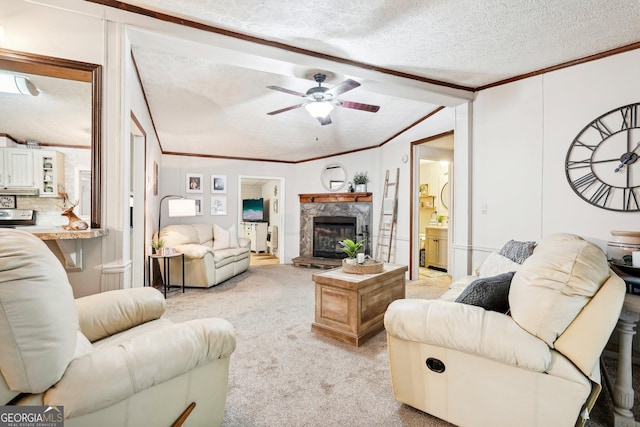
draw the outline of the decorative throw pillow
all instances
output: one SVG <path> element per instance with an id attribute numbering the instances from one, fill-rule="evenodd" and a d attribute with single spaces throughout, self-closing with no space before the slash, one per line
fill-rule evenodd
<path id="1" fill-rule="evenodd" d="M 509 290 L 511 282 L 515 272 L 507 272 L 496 276 L 477 279 L 470 284 L 455 301 L 461 303 L 478 306 L 488 310 L 504 313 L 509 312 Z"/>
<path id="2" fill-rule="evenodd" d="M 226 249 L 230 247 L 230 235 L 229 231 L 223 228 L 216 224 L 214 224 L 214 238 L 213 249 L 215 250 L 222 249 Z"/>
<path id="3" fill-rule="evenodd" d="M 479 267 L 477 274 L 480 277 L 491 277 L 500 274 L 518 270 L 521 266 L 521 264 L 515 262 L 508 258 L 501 255 L 496 252 L 491 252 Z"/>
<path id="4" fill-rule="evenodd" d="M 213 248 L 214 250 L 221 249 L 234 248 L 238 248 L 239 244 L 238 237 L 235 225 L 232 225 L 229 229 L 225 229 L 221 227 L 214 223 L 214 237 Z"/>
<path id="5" fill-rule="evenodd" d="M 499 253 L 500 255 L 504 256 L 517 263 L 522 264 L 533 252 L 535 245 L 535 241 L 528 241 L 524 242 L 520 241 L 510 240 L 503 246 Z"/>
<path id="6" fill-rule="evenodd" d="M 236 225 L 232 225 L 228 230 L 229 234 L 229 247 L 233 248 L 237 248 L 239 247 L 238 234 L 237 232 Z"/>

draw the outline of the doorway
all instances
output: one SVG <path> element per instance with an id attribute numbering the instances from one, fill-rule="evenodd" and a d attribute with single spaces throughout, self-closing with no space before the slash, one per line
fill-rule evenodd
<path id="1" fill-rule="evenodd" d="M 131 287 L 141 287 L 145 285 L 145 238 L 146 234 L 145 223 L 146 201 L 145 180 L 146 182 L 146 134 L 132 114 L 130 141 L 130 173 L 128 214 L 130 239 L 131 275 Z"/>
<path id="2" fill-rule="evenodd" d="M 285 192 L 285 177 L 257 176 L 239 176 L 238 195 L 238 225 L 239 235 L 251 239 L 251 265 L 280 264 L 284 262 L 284 247 L 283 242 L 285 230 L 284 220 Z"/>
<path id="3" fill-rule="evenodd" d="M 413 143 L 413 184 L 412 194 L 413 200 L 411 260 L 411 270 L 410 278 L 415 279 L 430 279 L 447 276 L 449 268 L 451 241 L 452 214 L 451 195 L 453 171 L 453 131 Z"/>

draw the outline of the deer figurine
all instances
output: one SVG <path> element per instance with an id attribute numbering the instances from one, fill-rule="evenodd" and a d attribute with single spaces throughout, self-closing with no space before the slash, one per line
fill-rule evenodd
<path id="1" fill-rule="evenodd" d="M 62 209 L 62 216 L 66 216 L 70 222 L 66 225 L 62 225 L 61 227 L 66 230 L 84 230 L 88 229 L 88 224 L 84 221 L 79 218 L 72 210 L 79 204 L 79 200 L 73 203 L 68 206 L 69 202 L 69 197 L 63 186 L 59 186 L 58 193 L 63 199 L 63 204 L 58 204 L 56 205 Z"/>

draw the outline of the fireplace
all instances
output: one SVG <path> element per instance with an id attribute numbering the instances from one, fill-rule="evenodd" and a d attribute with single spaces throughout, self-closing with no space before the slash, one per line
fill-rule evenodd
<path id="1" fill-rule="evenodd" d="M 347 239 L 355 240 L 356 236 L 356 228 L 357 218 L 344 216 L 317 216 L 313 218 L 313 257 L 334 258 L 338 259 L 346 257 L 346 253 L 342 252 L 341 247 L 338 242 Z"/>

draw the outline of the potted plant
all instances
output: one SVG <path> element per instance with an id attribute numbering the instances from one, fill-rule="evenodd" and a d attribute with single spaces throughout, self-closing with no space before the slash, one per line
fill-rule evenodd
<path id="1" fill-rule="evenodd" d="M 339 242 L 342 251 L 347 254 L 348 259 L 351 260 L 350 262 L 354 263 L 357 255 L 363 247 L 364 239 L 356 242 L 350 239 L 345 239 Z"/>
<path id="2" fill-rule="evenodd" d="M 355 186 L 355 191 L 358 192 L 366 192 L 367 190 L 367 185 L 366 185 L 369 181 L 369 179 L 367 175 L 367 172 L 358 172 L 356 173 L 355 173 L 353 178 L 353 182 Z"/>
<path id="3" fill-rule="evenodd" d="M 162 239 L 156 238 L 151 241 L 151 246 L 155 254 L 162 255 L 164 245 L 164 241 Z"/>

